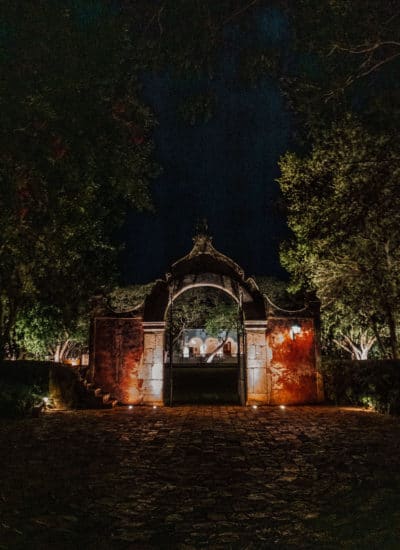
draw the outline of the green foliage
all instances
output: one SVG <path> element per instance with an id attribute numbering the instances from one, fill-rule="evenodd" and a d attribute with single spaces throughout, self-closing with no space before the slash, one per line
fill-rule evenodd
<path id="1" fill-rule="evenodd" d="M 361 406 L 374 409 L 379 412 L 393 414 L 400 414 L 400 362 L 391 360 L 381 361 L 377 360 L 365 361 L 334 360 L 324 359 L 322 364 L 324 383 L 324 389 L 327 400 L 337 405 Z"/>
<path id="2" fill-rule="evenodd" d="M 316 290 L 324 311 L 334 311 L 338 308 L 363 321 L 372 330 L 376 333 L 378 318 L 381 326 L 389 332 L 390 348 L 385 353 L 395 358 L 398 354 L 397 324 L 399 319 L 400 291 L 400 198 L 398 190 L 400 172 L 398 168 L 399 148 L 389 135 L 371 133 L 351 118 L 347 118 L 322 134 L 313 147 L 310 155 L 302 158 L 289 152 L 280 160 L 281 174 L 279 183 L 288 207 L 288 223 L 294 235 L 292 241 L 283 247 L 281 257 L 282 265 L 292 274 L 292 289 Z"/>
<path id="3" fill-rule="evenodd" d="M 70 348 L 73 346 L 81 350 L 88 347 L 89 319 L 88 314 L 80 313 L 66 325 L 64 319 L 62 310 L 53 306 L 43 306 L 38 303 L 31 307 L 22 309 L 18 315 L 15 328 L 15 342 L 20 352 L 25 353 L 32 356 L 36 359 L 45 359 L 46 356 L 54 356 L 56 352 L 57 347 L 67 340 L 70 341 Z"/>
<path id="4" fill-rule="evenodd" d="M 271 276 L 256 276 L 256 282 L 261 292 L 266 299 L 269 300 L 276 305 L 283 308 L 296 309 L 302 308 L 304 305 L 304 297 L 301 293 L 293 294 L 288 291 L 289 283 Z"/>
<path id="5" fill-rule="evenodd" d="M 15 385 L 8 384 L 0 380 L 0 418 L 19 418 L 29 416 L 35 406 L 39 406 L 44 397 L 36 386 L 29 386 L 21 384 Z"/>
<path id="6" fill-rule="evenodd" d="M 211 288 L 200 287 L 186 291 L 173 302 L 172 311 L 172 332 L 174 341 L 177 342 L 184 330 L 191 328 L 205 328 L 211 335 L 216 336 L 222 331 L 225 332 L 236 326 L 237 318 L 237 308 L 230 298 L 221 291 Z M 169 315 L 167 317 L 167 326 L 170 327 L 171 323 L 171 319 Z"/>
<path id="7" fill-rule="evenodd" d="M 155 123 L 152 113 L 140 99 L 140 86 L 134 72 L 126 70 L 131 64 L 131 45 L 126 36 L 126 26 L 118 11 L 105 2 L 40 2 L 31 5 L 21 2 L 3 4 L 0 19 L 0 26 L 5 37 L 0 66 L 2 77 L 0 87 L 0 287 L 0 350 L 12 350 L 15 324 L 21 309 L 35 307 L 35 303 L 49 304 L 62 310 L 64 325 L 69 328 L 84 303 L 97 287 L 113 279 L 118 246 L 115 241 L 115 231 L 123 222 L 127 208 L 141 209 L 150 207 L 148 187 L 150 181 L 158 172 L 152 160 L 151 132 Z"/>
<path id="8" fill-rule="evenodd" d="M 14 418 L 26 416 L 31 414 L 34 407 L 40 405 L 44 397 L 49 395 L 49 372 L 50 364 L 48 363 L 29 361 L 5 361 L 0 364 L 0 417 Z"/>
<path id="9" fill-rule="evenodd" d="M 285 10 L 291 26 L 294 44 L 292 55 L 294 62 L 282 77 L 282 82 L 292 108 L 296 113 L 303 127 L 303 137 L 313 136 L 347 111 L 353 109 L 374 127 L 396 132 L 400 110 L 400 97 L 396 74 L 400 68 L 400 49 L 398 15 L 398 5 L 396 0 L 381 1 L 377 0 L 330 0 L 322 2 L 318 0 L 306 0 L 290 3 Z"/>
<path id="10" fill-rule="evenodd" d="M 151 282 L 151 283 L 139 285 L 139 284 L 122 287 L 115 287 L 107 296 L 107 302 L 112 310 L 118 312 L 131 311 L 137 308 L 143 304 L 145 299 L 150 293 L 156 282 Z"/>
<path id="11" fill-rule="evenodd" d="M 205 328 L 207 333 L 212 336 L 217 337 L 223 334 L 228 335 L 229 331 L 237 328 L 238 318 L 238 310 L 236 304 L 231 302 L 229 303 L 218 303 L 213 309 L 208 312 L 208 316 L 205 322 Z"/>

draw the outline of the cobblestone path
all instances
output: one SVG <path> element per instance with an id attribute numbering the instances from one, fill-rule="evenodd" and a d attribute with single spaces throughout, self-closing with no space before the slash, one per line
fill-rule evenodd
<path id="1" fill-rule="evenodd" d="M 0 548 L 43 549 L 187 549 L 325 548 L 400 549 L 400 420 L 362 411 L 322 407 L 252 408 L 199 406 L 195 407 L 118 409 L 109 411 L 51 412 L 37 419 L 0 423 Z"/>

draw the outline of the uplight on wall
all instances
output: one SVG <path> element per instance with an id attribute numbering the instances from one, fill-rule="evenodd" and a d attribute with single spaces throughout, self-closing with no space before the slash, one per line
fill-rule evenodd
<path id="1" fill-rule="evenodd" d="M 295 324 L 294 326 L 293 324 L 290 330 L 290 336 L 292 340 L 295 340 L 297 335 L 301 333 L 301 328 L 299 325 Z"/>

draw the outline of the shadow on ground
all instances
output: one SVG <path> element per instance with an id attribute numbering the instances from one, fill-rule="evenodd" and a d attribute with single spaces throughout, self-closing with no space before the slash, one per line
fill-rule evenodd
<path id="1" fill-rule="evenodd" d="M 324 407 L 246 408 L 231 406 L 187 406 L 155 409 L 145 407 L 104 411 L 51 412 L 37 419 L 0 423 L 0 548 L 58 549 L 235 548 L 361 548 L 400 548 L 400 473 L 399 469 L 400 425 L 398 419 L 360 411 Z"/>

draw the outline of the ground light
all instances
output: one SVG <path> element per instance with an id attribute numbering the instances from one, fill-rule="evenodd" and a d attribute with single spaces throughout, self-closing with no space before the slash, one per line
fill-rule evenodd
<path id="1" fill-rule="evenodd" d="M 280 405 L 280 409 L 284 410 L 286 407 L 285 405 Z"/>
<path id="2" fill-rule="evenodd" d="M 256 405 L 252 405 L 252 406 L 253 409 L 257 409 L 259 407 Z"/>
<path id="3" fill-rule="evenodd" d="M 157 406 L 155 405 L 153 405 L 153 409 L 157 409 Z"/>
<path id="4" fill-rule="evenodd" d="M 130 405 L 129 404 L 128 409 L 132 410 L 130 409 L 133 409 L 133 407 L 134 406 Z"/>

